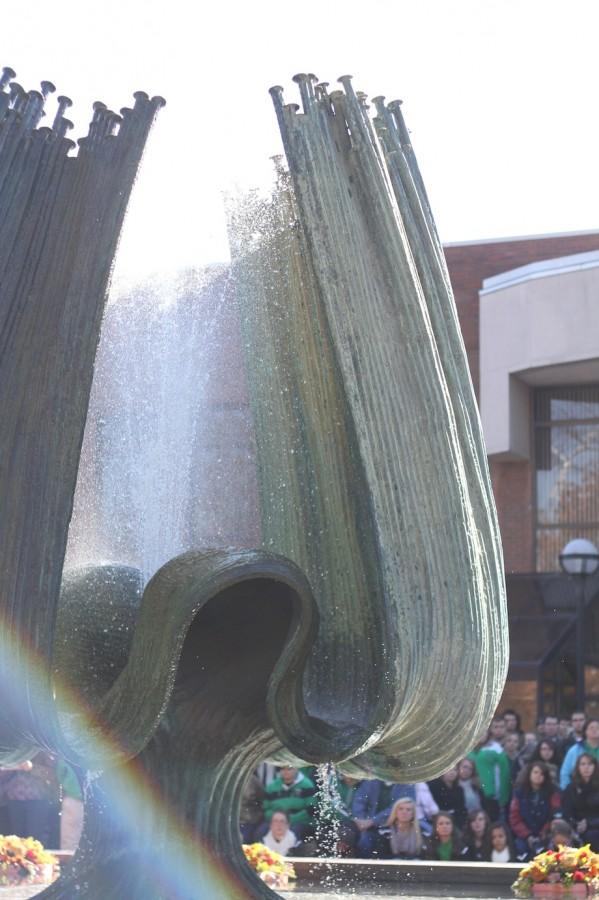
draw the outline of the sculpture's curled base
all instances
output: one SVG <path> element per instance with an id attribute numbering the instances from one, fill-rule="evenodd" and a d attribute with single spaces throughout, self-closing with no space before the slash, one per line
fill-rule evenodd
<path id="1" fill-rule="evenodd" d="M 245 781 L 258 762 L 285 747 L 299 755 L 305 746 L 306 758 L 342 752 L 351 730 L 338 732 L 306 715 L 301 688 L 301 673 L 316 630 L 316 611 L 310 590 L 299 570 L 281 558 L 251 551 L 234 553 L 208 552 L 181 556 L 164 567 L 146 588 L 126 664 L 107 692 L 118 693 L 117 709 L 128 706 L 128 696 L 147 696 L 147 704 L 156 703 L 152 681 L 162 653 L 174 661 L 166 708 L 158 709 L 159 725 L 140 754 L 87 779 L 83 838 L 69 871 L 43 893 L 44 899 L 86 897 L 95 900 L 232 900 L 275 896 L 250 869 L 243 854 L 238 823 L 240 801 Z M 178 646 L 160 649 L 161 632 L 172 632 L 168 619 L 179 615 L 184 621 Z M 115 727 L 103 741 L 105 754 L 126 749 L 127 732 L 116 742 Z M 72 597 L 90 585 L 89 569 L 69 589 Z M 75 648 L 78 656 L 88 656 L 84 641 Z M 133 722 L 139 710 L 128 710 L 125 721 Z M 106 570 L 113 583 L 119 571 L 112 567 Z M 71 654 L 68 665 L 76 677 L 76 666 Z M 97 569 L 93 577 L 101 582 L 103 569 Z M 122 579 L 130 579 L 130 570 L 122 569 Z M 162 607 L 165 620 L 156 617 Z M 79 606 L 70 602 L 71 613 Z"/>

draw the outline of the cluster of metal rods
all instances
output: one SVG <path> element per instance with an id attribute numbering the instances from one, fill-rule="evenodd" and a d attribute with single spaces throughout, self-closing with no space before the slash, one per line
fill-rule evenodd
<path id="1" fill-rule="evenodd" d="M 0 654 L 0 680 L 14 696 L 18 715 L 11 717 L 0 710 L 0 748 L 18 747 L 26 735 L 54 747 L 52 704 L 48 698 L 49 670 L 33 684 L 23 648 L 30 644 L 36 658 L 50 658 L 65 547 L 100 324 L 116 249 L 130 194 L 153 119 L 165 101 L 138 91 L 133 107 L 116 113 L 95 102 L 88 134 L 75 144 L 65 136 L 73 125 L 64 115 L 72 101 L 59 95 L 52 127 L 40 125 L 46 115 L 46 98 L 56 90 L 51 82 L 43 81 L 39 90 L 25 91 L 14 79 L 14 70 L 5 67 L 0 78 L 0 418 L 3 423 L 0 440 L 0 619 L 15 638 L 13 662 Z"/>
<path id="2" fill-rule="evenodd" d="M 45 104 L 49 95 L 55 93 L 56 88 L 52 82 L 45 80 L 40 83 L 40 90 L 26 90 L 15 80 L 16 74 L 10 67 L 4 67 L 0 76 L 0 123 L 18 119 L 22 128 L 29 131 L 36 128 L 46 113 Z M 98 101 L 93 104 L 93 117 L 87 138 L 82 138 L 77 142 L 82 146 L 90 139 L 114 135 L 123 122 L 128 121 L 134 111 L 139 113 L 140 108 L 149 104 L 154 110 L 165 104 L 161 97 L 155 97 L 150 101 L 145 92 L 137 92 L 134 96 L 136 103 L 134 108 L 121 108 L 120 115 L 106 107 L 104 103 Z M 71 98 L 62 95 L 57 97 L 57 106 L 51 130 L 60 137 L 64 137 L 73 127 L 73 123 L 63 115 L 67 109 L 72 106 Z"/>
<path id="3" fill-rule="evenodd" d="M 367 94 L 353 89 L 351 75 L 340 76 L 338 82 L 343 86 L 343 90 L 329 91 L 330 82 L 322 82 L 313 74 L 299 73 L 292 78 L 298 86 L 302 105 L 302 113 L 297 103 L 284 104 L 283 89 L 280 85 L 273 86 L 270 90 L 289 164 L 293 169 L 294 147 L 293 133 L 302 126 L 303 117 L 311 119 L 316 115 L 324 116 L 321 130 L 328 131 L 331 127 L 340 148 L 350 150 L 366 143 L 378 155 L 384 154 L 383 168 L 396 169 L 399 155 L 409 172 L 409 179 L 418 195 L 418 201 L 427 220 L 427 227 L 434 236 L 438 254 L 440 247 L 433 218 L 424 184 L 412 146 L 410 136 L 401 109 L 402 101 L 398 99 L 386 103 L 383 95 L 371 98 L 377 114 L 371 117 Z"/>
<path id="4" fill-rule="evenodd" d="M 316 109 L 320 109 L 343 120 L 346 124 L 349 139 L 352 132 L 352 114 L 360 110 L 367 125 L 370 125 L 368 95 L 361 91 L 354 92 L 351 75 L 341 76 L 338 80 L 345 90 L 329 91 L 330 82 L 320 82 L 314 74 L 299 73 L 293 79 L 298 85 L 304 114 L 308 115 Z M 379 96 L 372 99 L 377 114 L 372 121 L 378 130 L 392 129 L 403 148 L 410 146 L 409 134 L 401 110 L 402 100 L 395 100 L 385 105 L 385 97 Z M 283 99 L 283 88 L 278 85 L 270 89 L 271 94 L 279 120 L 287 121 L 301 109 L 297 103 L 284 104 Z"/>
<path id="5" fill-rule="evenodd" d="M 308 668 L 306 691 L 314 718 L 337 723 L 339 711 L 361 728 L 366 754 L 352 760 L 357 777 L 378 777 L 399 781 L 425 779 L 448 766 L 472 745 L 501 697 L 508 658 L 507 620 L 500 540 L 477 408 L 443 252 L 399 103 L 375 96 L 370 110 L 366 94 L 354 90 L 350 76 L 339 78 L 343 90 L 333 90 L 309 73 L 294 76 L 302 104 L 285 103 L 282 87 L 271 88 L 289 171 L 272 201 L 285 215 L 271 215 L 272 231 L 256 228 L 253 203 L 239 215 L 245 234 L 265 234 L 262 243 L 238 242 L 239 252 L 233 254 L 236 284 L 246 293 L 244 335 L 259 467 L 262 539 L 266 546 L 299 564 L 318 599 L 321 618 L 318 640 Z M 456 708 L 451 691 L 457 679 L 469 689 L 467 699 Z"/>
<path id="6" fill-rule="evenodd" d="M 73 126 L 64 114 L 72 102 L 67 96 L 59 96 L 52 127 L 38 127 L 45 114 L 46 98 L 57 90 L 50 81 L 42 81 L 40 90 L 25 91 L 14 79 L 15 72 L 4 67 L 0 81 L 0 274 L 5 309 L 10 280 L 5 267 L 9 265 L 14 272 L 26 263 L 33 272 L 37 245 L 40 253 L 45 245 L 51 211 L 64 205 L 61 214 L 64 227 L 68 227 L 67 207 L 72 201 L 81 210 L 102 206 L 104 198 L 111 197 L 126 204 L 148 133 L 158 108 L 165 103 L 158 97 L 150 99 L 144 92 L 135 93 L 135 107 L 122 109 L 119 116 L 100 102 L 95 103 L 87 137 L 79 139 L 79 153 L 74 157 L 69 155 L 75 144 L 64 136 Z M 96 197 L 84 195 L 91 190 Z M 30 238 L 24 242 L 24 232 Z"/>
<path id="7" fill-rule="evenodd" d="M 292 78 L 298 86 L 302 105 L 284 102 L 282 86 L 276 85 L 270 89 L 290 170 L 302 170 L 298 147 L 314 139 L 314 133 L 320 133 L 320 140 L 326 142 L 333 135 L 338 149 L 343 152 L 362 149 L 369 156 L 377 158 L 381 171 L 385 171 L 402 211 L 408 205 L 419 222 L 415 229 L 424 237 L 436 259 L 436 263 L 445 287 L 448 282 L 444 257 L 427 194 L 401 108 L 403 102 L 398 99 L 386 103 L 383 95 L 371 99 L 377 115 L 371 116 L 368 95 L 353 88 L 351 75 L 339 76 L 338 81 L 344 89 L 329 91 L 330 83 L 320 81 L 315 74 L 299 73 Z"/>

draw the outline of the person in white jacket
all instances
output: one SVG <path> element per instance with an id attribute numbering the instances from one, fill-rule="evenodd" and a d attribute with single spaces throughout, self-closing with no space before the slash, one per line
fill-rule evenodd
<path id="1" fill-rule="evenodd" d="M 277 852 L 283 856 L 287 856 L 290 850 L 298 845 L 298 839 L 290 827 L 289 819 L 286 812 L 282 811 L 277 811 L 272 814 L 270 822 L 270 829 L 261 842 L 271 850 Z"/>
<path id="2" fill-rule="evenodd" d="M 438 814 L 440 810 L 431 793 L 428 784 L 425 782 L 415 783 L 416 795 L 416 807 L 417 817 L 422 833 L 428 836 L 432 833 L 432 819 L 434 815 Z"/>

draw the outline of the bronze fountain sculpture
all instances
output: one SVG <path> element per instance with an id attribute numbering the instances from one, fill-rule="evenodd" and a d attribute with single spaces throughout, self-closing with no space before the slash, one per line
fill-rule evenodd
<path id="1" fill-rule="evenodd" d="M 507 633 L 501 549 L 480 426 L 443 254 L 399 104 L 375 99 L 376 117 L 346 76 L 338 92 L 309 75 L 296 76 L 304 109 L 283 103 L 281 87 L 271 89 L 288 162 L 270 199 L 249 199 L 230 212 L 233 284 L 241 306 L 258 455 L 263 543 L 257 550 L 191 550 L 162 566 L 141 594 L 137 573 L 124 565 L 97 566 L 63 575 L 63 562 L 98 335 L 113 255 L 144 142 L 161 100 L 137 93 L 135 108 L 118 116 L 96 103 L 89 135 L 71 157 L 62 98 L 53 129 L 38 128 L 45 96 L 21 90 L 4 69 L 0 97 L 1 312 L 0 405 L 3 417 L 0 487 L 1 528 L 2 684 L 8 701 L 0 712 L 0 748 L 5 762 L 26 758 L 36 746 L 60 753 L 86 776 L 85 830 L 72 868 L 42 894 L 49 898 L 265 898 L 274 894 L 246 867 L 236 817 L 245 778 L 264 757 L 337 762 L 349 773 L 411 782 L 435 776 L 470 748 L 500 699 L 507 663 Z"/>

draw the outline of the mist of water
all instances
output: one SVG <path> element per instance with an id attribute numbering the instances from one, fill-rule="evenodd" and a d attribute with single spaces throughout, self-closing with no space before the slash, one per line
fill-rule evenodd
<path id="1" fill-rule="evenodd" d="M 184 551 L 209 546 L 256 546 L 258 542 L 253 440 L 241 362 L 236 314 L 226 266 L 187 272 L 170 281 L 145 283 L 116 296 L 106 309 L 98 352 L 67 553 L 67 567 L 111 561 L 137 566 L 146 582 L 164 562 Z"/>

